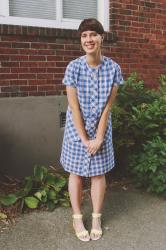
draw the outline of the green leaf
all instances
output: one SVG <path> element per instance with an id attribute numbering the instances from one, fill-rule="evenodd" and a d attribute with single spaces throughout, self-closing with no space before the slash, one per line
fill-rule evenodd
<path id="1" fill-rule="evenodd" d="M 42 182 L 43 180 L 46 176 L 48 171 L 46 167 L 42 166 L 39 166 L 35 165 L 34 170 L 34 176 L 36 181 Z"/>
<path id="2" fill-rule="evenodd" d="M 54 202 L 50 201 L 48 203 L 47 201 L 47 206 L 49 210 L 49 211 L 53 211 L 56 207 L 56 204 Z"/>
<path id="3" fill-rule="evenodd" d="M 40 190 L 38 191 L 33 195 L 41 201 L 45 201 L 45 196 L 47 200 L 47 194 L 45 190 Z"/>
<path id="4" fill-rule="evenodd" d="M 19 190 L 21 191 L 18 191 L 14 194 L 16 195 L 18 199 L 25 197 L 27 194 L 28 193 L 24 190 Z"/>
<path id="5" fill-rule="evenodd" d="M 32 176 L 28 176 L 30 177 L 26 177 L 25 180 L 26 182 L 25 183 L 24 190 L 27 196 L 28 194 L 32 189 L 33 185 L 33 180 Z"/>
<path id="6" fill-rule="evenodd" d="M 5 196 L 0 196 L 0 203 L 6 206 L 9 206 L 15 203 L 17 200 L 18 199 L 16 195 L 14 194 L 10 194 Z"/>
<path id="7" fill-rule="evenodd" d="M 54 190 L 50 190 L 48 193 L 48 198 L 51 200 L 55 200 L 57 196 L 56 192 Z"/>
<path id="8" fill-rule="evenodd" d="M 33 195 L 41 201 L 42 195 L 42 193 L 38 191 L 39 192 L 37 192 Z"/>
<path id="9" fill-rule="evenodd" d="M 0 212 L 0 220 L 4 220 L 7 219 L 7 215 L 3 213 Z"/>
<path id="10" fill-rule="evenodd" d="M 25 200 L 25 205 L 26 203 L 27 207 L 34 209 L 37 208 L 39 201 L 39 200 L 34 197 L 30 196 L 28 197 L 27 197 L 23 200 Z"/>
<path id="11" fill-rule="evenodd" d="M 70 202 L 68 200 L 61 198 L 63 199 L 59 199 L 60 203 L 61 206 L 68 207 L 70 206 Z"/>
<path id="12" fill-rule="evenodd" d="M 56 187 L 61 187 L 61 188 L 65 186 L 67 182 L 65 177 L 59 177 L 58 179 L 57 177 L 56 183 Z"/>
<path id="13" fill-rule="evenodd" d="M 56 180 L 56 176 L 54 174 L 50 173 L 49 173 L 46 178 L 46 184 L 50 186 L 56 185 L 55 184 Z"/>

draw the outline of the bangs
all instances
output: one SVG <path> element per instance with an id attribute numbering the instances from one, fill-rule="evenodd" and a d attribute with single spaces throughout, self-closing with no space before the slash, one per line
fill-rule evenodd
<path id="1" fill-rule="evenodd" d="M 78 29 L 80 36 L 82 32 L 90 30 L 88 31 L 94 31 L 101 35 L 104 33 L 104 29 L 101 23 L 96 19 L 91 18 L 89 19 L 84 19 L 81 23 Z"/>

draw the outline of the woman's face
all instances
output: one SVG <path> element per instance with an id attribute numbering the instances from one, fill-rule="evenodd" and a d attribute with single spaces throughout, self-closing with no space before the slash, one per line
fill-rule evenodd
<path id="1" fill-rule="evenodd" d="M 103 39 L 102 35 L 99 34 L 95 31 L 85 31 L 81 33 L 81 43 L 82 47 L 86 54 L 98 54 L 96 53 L 100 52 L 101 48 L 101 44 Z"/>

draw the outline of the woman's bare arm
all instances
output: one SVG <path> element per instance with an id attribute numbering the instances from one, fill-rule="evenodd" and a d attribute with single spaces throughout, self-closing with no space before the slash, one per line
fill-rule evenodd
<path id="1" fill-rule="evenodd" d="M 108 117 L 109 119 L 110 110 L 115 100 L 117 94 L 118 86 L 113 86 L 111 93 L 111 94 L 105 107 L 102 114 L 98 125 L 97 134 L 96 136 L 98 139 L 103 141 L 107 125 Z"/>
<path id="2" fill-rule="evenodd" d="M 85 130 L 84 123 L 81 113 L 79 104 L 77 95 L 76 88 L 69 86 L 66 87 L 67 93 L 67 95 L 69 106 L 71 110 L 74 124 L 76 129 L 78 133 L 80 138 L 85 146 L 87 146 L 88 140 L 88 136 Z"/>
<path id="3" fill-rule="evenodd" d="M 114 85 L 116 86 L 113 86 L 110 96 L 104 109 L 100 118 L 97 130 L 96 139 L 92 140 L 90 140 L 88 147 L 88 151 L 90 154 L 94 154 L 98 151 L 101 146 L 104 139 L 104 137 L 106 129 L 109 116 L 111 107 L 115 100 L 117 94 L 118 86 Z"/>

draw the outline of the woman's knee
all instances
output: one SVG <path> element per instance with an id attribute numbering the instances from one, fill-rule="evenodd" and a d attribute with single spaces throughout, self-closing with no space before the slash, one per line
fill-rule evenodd
<path id="1" fill-rule="evenodd" d="M 70 180 L 74 181 L 78 183 L 82 183 L 82 176 L 77 175 L 72 173 L 70 173 L 70 178 L 69 176 Z"/>
<path id="2" fill-rule="evenodd" d="M 97 176 L 92 176 L 91 178 L 91 182 L 101 182 L 105 183 L 106 182 L 105 177 L 105 175 L 99 175 Z"/>

